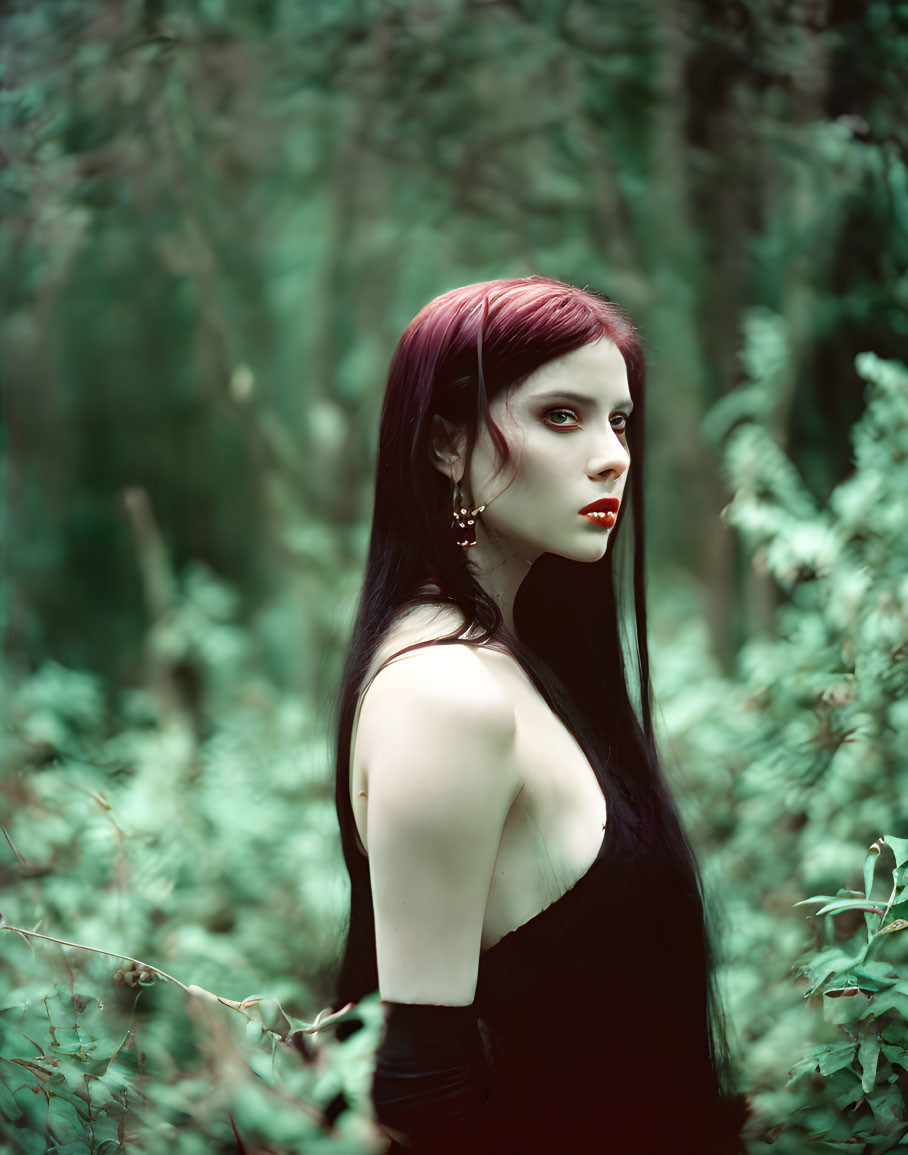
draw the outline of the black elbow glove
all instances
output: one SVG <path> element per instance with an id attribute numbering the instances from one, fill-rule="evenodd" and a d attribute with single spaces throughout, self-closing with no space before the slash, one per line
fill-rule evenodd
<path id="1" fill-rule="evenodd" d="M 481 1149 L 481 1112 L 491 1084 L 474 1007 L 385 1003 L 385 1028 L 377 1051 L 372 1097 L 378 1122 L 407 1140 L 413 1152 L 434 1155 L 478 1153 Z"/>

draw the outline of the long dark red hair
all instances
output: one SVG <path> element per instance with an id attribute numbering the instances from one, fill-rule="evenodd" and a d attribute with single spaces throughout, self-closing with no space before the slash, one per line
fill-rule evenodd
<path id="1" fill-rule="evenodd" d="M 636 329 L 618 306 L 603 297 L 548 278 L 534 276 L 473 284 L 447 292 L 427 304 L 408 325 L 392 357 L 381 419 L 373 523 L 364 581 L 340 691 L 337 738 L 336 799 L 344 855 L 351 881 L 350 920 L 338 987 L 340 1003 L 356 1000 L 377 988 L 374 924 L 368 861 L 358 846 L 349 788 L 351 732 L 361 686 L 383 636 L 403 605 L 424 599 L 421 589 L 430 582 L 461 609 L 466 626 L 444 641 L 460 640 L 471 625 L 508 647 L 581 745 L 603 782 L 608 776 L 610 811 L 623 803 L 608 768 L 618 767 L 633 796 L 657 818 L 677 867 L 698 887 L 696 866 L 662 774 L 653 739 L 644 586 L 644 468 L 645 361 Z M 468 456 L 484 423 L 505 464 L 508 446 L 489 414 L 489 402 L 547 362 L 601 338 L 614 342 L 624 358 L 634 410 L 627 434 L 631 463 L 629 484 L 612 544 L 602 560 L 586 564 L 544 554 L 534 565 L 517 594 L 514 635 L 504 628 L 499 609 L 470 574 L 465 554 L 451 535 L 451 483 L 432 463 L 433 416 L 438 415 L 465 431 Z"/>

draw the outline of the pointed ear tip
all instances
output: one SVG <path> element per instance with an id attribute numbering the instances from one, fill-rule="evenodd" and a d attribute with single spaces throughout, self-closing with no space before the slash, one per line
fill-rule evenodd
<path id="1" fill-rule="evenodd" d="M 456 431 L 456 427 L 454 423 L 437 413 L 431 416 L 431 421 L 434 431 L 438 432 L 442 432 L 449 437 L 454 435 Z"/>

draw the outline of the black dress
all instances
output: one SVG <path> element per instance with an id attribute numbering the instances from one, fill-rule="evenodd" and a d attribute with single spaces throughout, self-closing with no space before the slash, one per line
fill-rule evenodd
<path id="1" fill-rule="evenodd" d="M 586 874 L 558 900 L 481 955 L 475 1004 L 494 1071 L 491 1094 L 479 1128 L 485 1153 L 533 1155 L 730 1155 L 741 1150 L 738 1137 L 743 1114 L 740 1100 L 721 1100 L 709 1058 L 705 951 L 700 900 L 692 880 L 686 883 L 661 859 L 657 824 L 614 802 L 610 799 L 607 827 L 597 858 Z"/>
<path id="2" fill-rule="evenodd" d="M 469 1155 L 735 1155 L 744 1150 L 738 1137 L 745 1113 L 742 1097 L 722 1099 L 709 1057 L 706 964 L 702 906 L 692 871 L 683 877 L 662 849 L 665 839 L 658 807 L 648 806 L 640 788 L 593 764 L 607 803 L 607 823 L 598 854 L 590 869 L 560 898 L 480 955 L 475 1003 L 481 1040 L 476 1040 L 478 1080 L 488 1091 L 487 1101 L 473 1110 Z M 435 1139 L 391 1145 L 390 1151 L 429 1155 L 458 1148 L 459 1140 L 443 1140 L 440 1131 Z M 431 1102 L 420 1109 L 431 1116 Z"/>

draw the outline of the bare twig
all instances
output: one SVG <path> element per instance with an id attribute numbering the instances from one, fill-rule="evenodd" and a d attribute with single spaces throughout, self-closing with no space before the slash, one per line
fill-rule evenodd
<path id="1" fill-rule="evenodd" d="M 26 866 L 26 860 L 19 852 L 13 843 L 5 827 L 0 827 L 6 840 L 21 866 Z"/>
<path id="2" fill-rule="evenodd" d="M 9 930 L 28 939 L 35 938 L 73 949 L 86 951 L 115 959 L 129 962 L 141 970 L 147 971 L 162 979 L 172 982 L 188 994 L 201 998 L 209 1002 L 217 1002 L 244 1015 L 251 1008 L 263 1002 L 271 1001 L 270 996 L 255 996 L 240 1000 L 229 999 L 194 984 L 185 984 L 159 968 L 130 956 L 66 940 L 13 926 L 0 917 L 0 930 Z M 337 1011 L 321 1010 L 309 1025 L 294 1028 L 290 1033 L 316 1034 L 320 1031 L 337 1025 L 353 1007 L 354 1003 L 348 1003 Z M 262 1023 L 262 1029 L 283 1042 L 288 1042 L 289 1036 Z M 293 1025 L 275 998 L 279 1010 L 288 1025 Z"/>
<path id="3" fill-rule="evenodd" d="M 0 930 L 9 930 L 28 938 L 35 938 L 55 943 L 59 945 L 73 949 L 86 951 L 112 958 L 130 962 L 141 969 L 150 971 L 159 977 L 172 982 L 188 993 L 193 993 L 192 989 L 174 977 L 159 969 L 134 958 L 116 952 L 112 952 L 90 946 L 27 930 L 10 925 L 0 915 Z M 198 992 L 202 988 L 195 988 Z"/>

